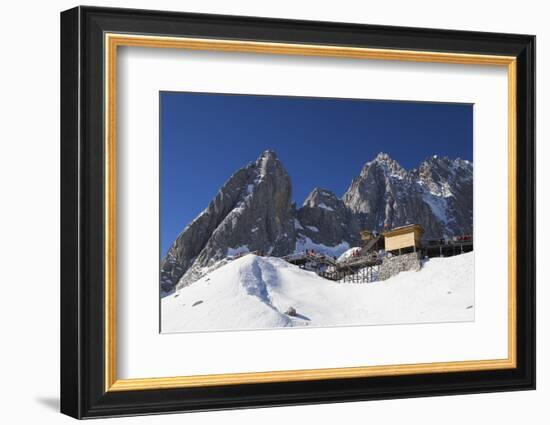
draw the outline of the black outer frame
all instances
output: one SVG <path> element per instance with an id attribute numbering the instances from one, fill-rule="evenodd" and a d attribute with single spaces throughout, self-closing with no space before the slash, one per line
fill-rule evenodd
<path id="1" fill-rule="evenodd" d="M 78 7 L 61 13 L 61 412 L 76 418 L 83 418 L 285 405 L 290 405 L 535 389 L 535 36 L 364 25 L 125 9 Z M 517 60 L 517 241 L 517 368 L 506 370 L 425 374 L 280 383 L 270 383 L 178 389 L 114 392 L 104 392 L 104 150 L 103 146 L 104 78 L 104 53 L 103 36 L 105 32 L 113 32 L 312 44 L 516 56 Z"/>

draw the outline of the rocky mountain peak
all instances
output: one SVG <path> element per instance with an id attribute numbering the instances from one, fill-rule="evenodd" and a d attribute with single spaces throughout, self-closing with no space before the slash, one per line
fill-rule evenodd
<path id="1" fill-rule="evenodd" d="M 365 178 L 371 173 L 375 173 L 382 174 L 386 177 L 403 178 L 406 176 L 407 172 L 398 162 L 389 156 L 390 155 L 381 151 L 374 159 L 366 163 L 363 167 L 360 174 L 360 178 Z"/>
<path id="2" fill-rule="evenodd" d="M 385 153 L 381 153 L 373 160 L 366 163 L 358 177 L 353 180 L 343 199 L 346 206 L 356 214 L 362 227 L 373 230 L 381 230 L 386 226 L 395 227 L 411 223 L 419 223 L 425 228 L 425 237 L 442 237 L 448 235 L 472 233 L 472 167 L 470 162 L 459 159 L 453 160 L 435 155 L 426 159 L 417 169 L 407 171 Z"/>
<path id="3" fill-rule="evenodd" d="M 263 152 L 253 164 L 257 169 L 260 177 L 267 175 L 267 174 L 280 173 L 286 174 L 284 167 L 275 152 L 271 150 L 267 150 Z"/>
<path id="4" fill-rule="evenodd" d="M 263 151 L 259 158 L 260 159 L 278 160 L 278 157 L 275 151 L 270 149 L 265 149 L 267 150 Z"/>
<path id="5" fill-rule="evenodd" d="M 312 191 L 308 196 L 304 202 L 302 206 L 309 207 L 321 207 L 332 208 L 336 207 L 340 205 L 341 201 L 336 195 L 335 193 L 329 190 L 316 187 Z"/>
<path id="6" fill-rule="evenodd" d="M 390 161 L 393 159 L 387 153 L 383 152 L 379 152 L 375 158 L 374 161 L 379 162 L 383 162 Z"/>
<path id="7" fill-rule="evenodd" d="M 453 160 L 446 157 L 440 157 L 435 155 L 428 158 L 422 162 L 418 169 L 412 170 L 411 173 L 419 183 L 429 188 L 432 194 L 443 196 L 453 196 L 448 190 L 450 180 L 456 183 L 463 182 L 470 186 L 473 176 L 473 167 L 471 162 L 458 158 Z"/>
<path id="8" fill-rule="evenodd" d="M 275 151 L 271 150 L 265 150 L 258 158 L 256 162 L 260 164 L 266 164 L 266 165 L 271 163 L 274 164 L 281 164 L 279 159 Z"/>
<path id="9" fill-rule="evenodd" d="M 337 251 L 359 245 L 359 232 L 364 229 L 375 230 L 400 226 L 410 223 L 418 223 L 424 227 L 426 239 L 472 233 L 473 197 L 473 165 L 470 161 L 434 156 L 426 159 L 415 169 L 408 171 L 386 153 L 381 152 L 372 160 L 366 163 L 341 199 L 331 190 L 315 187 L 299 209 L 292 201 L 292 187 L 289 175 L 274 151 L 266 150 L 254 161 L 234 173 L 221 188 L 204 211 L 185 227 L 176 239 L 161 263 L 161 286 L 165 292 L 190 284 L 241 253 L 259 251 L 267 255 L 281 256 L 306 249 L 325 251 L 331 255 L 340 255 Z"/>
<path id="10" fill-rule="evenodd" d="M 297 245 L 306 248 L 313 243 L 318 249 L 322 246 L 327 247 L 343 246 L 347 247 L 355 245 L 359 242 L 359 227 L 355 219 L 342 200 L 337 197 L 335 193 L 329 190 L 317 187 L 312 190 L 306 199 L 302 207 L 297 212 Z M 331 255 L 335 254 L 331 251 Z"/>
<path id="11" fill-rule="evenodd" d="M 265 151 L 253 162 L 235 172 L 222 187 L 204 211 L 180 233 L 161 264 L 161 283 L 167 289 L 192 283 L 206 273 L 223 264 L 224 260 L 238 253 L 260 251 L 278 256 L 292 252 L 295 246 L 294 225 L 294 210 L 292 206 L 292 191 L 290 177 L 273 151 Z"/>
<path id="12" fill-rule="evenodd" d="M 433 155 L 427 158 L 421 163 L 419 168 L 431 168 L 450 169 L 451 171 L 459 169 L 465 169 L 472 170 L 472 164 L 470 161 L 461 159 L 462 158 L 451 159 L 446 156 Z"/>

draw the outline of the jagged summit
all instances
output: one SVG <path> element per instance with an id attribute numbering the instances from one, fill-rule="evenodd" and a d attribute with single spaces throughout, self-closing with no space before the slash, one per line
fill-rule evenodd
<path id="1" fill-rule="evenodd" d="M 331 190 L 315 187 L 310 193 L 304 201 L 303 206 L 313 207 L 317 207 L 321 204 L 329 205 L 339 201 L 339 199 L 334 192 L 330 191 Z"/>
<path id="2" fill-rule="evenodd" d="M 472 165 L 464 160 L 453 160 L 435 155 L 424 160 L 419 167 L 408 171 L 385 153 L 380 153 L 374 160 L 366 163 L 358 177 L 354 179 L 342 199 L 348 208 L 358 215 L 361 226 L 370 229 L 380 229 L 399 226 L 409 223 L 419 223 L 424 227 L 426 237 L 440 237 L 472 232 L 473 197 L 472 184 Z"/>
<path id="3" fill-rule="evenodd" d="M 365 164 L 361 170 L 359 177 L 366 177 L 370 173 L 375 173 L 384 172 L 389 175 L 393 177 L 399 178 L 403 178 L 407 172 L 398 162 L 389 156 L 390 155 L 381 151 L 373 160 L 369 161 Z"/>
<path id="4" fill-rule="evenodd" d="M 259 251 L 272 256 L 283 256 L 300 250 L 313 248 L 333 255 L 359 243 L 359 232 L 364 229 L 377 230 L 413 223 L 422 224 L 426 238 L 433 238 L 472 233 L 473 201 L 473 165 L 469 161 L 436 156 L 428 157 L 416 168 L 408 171 L 383 151 L 363 166 L 359 175 L 354 178 L 342 198 L 338 198 L 333 191 L 319 187 L 314 188 L 299 209 L 292 201 L 292 187 L 289 175 L 274 150 L 266 150 L 254 161 L 235 172 L 225 183 L 204 211 L 185 227 L 176 239 L 161 263 L 161 285 L 166 292 L 176 287 L 190 284 L 239 253 Z"/>
<path id="5" fill-rule="evenodd" d="M 259 158 L 265 158 L 274 159 L 278 159 L 278 157 L 275 151 L 271 149 L 265 149 L 267 150 L 263 151 Z"/>
<path id="6" fill-rule="evenodd" d="M 378 165 L 391 163 L 396 162 L 388 153 L 383 152 L 379 152 L 373 159 L 365 163 L 364 167 L 363 165 L 363 170 L 373 165 L 374 164 L 378 164 Z"/>
<path id="7" fill-rule="evenodd" d="M 332 247 L 347 244 L 347 246 L 353 246 L 359 242 L 359 227 L 357 222 L 344 203 L 334 192 L 323 188 L 315 187 L 305 200 L 303 206 L 297 212 L 297 217 L 299 225 L 297 232 L 297 237 L 301 238 L 300 243 L 309 242 L 321 246 Z"/>
<path id="8" fill-rule="evenodd" d="M 176 285 L 184 286 L 196 280 L 213 268 L 218 267 L 225 258 L 240 252 L 262 251 L 277 256 L 283 255 L 294 250 L 295 241 L 290 177 L 273 151 L 266 151 L 254 162 L 236 171 L 222 187 L 206 209 L 189 225 L 180 234 L 169 250 L 161 265 L 161 281 L 168 290 Z"/>
<path id="9" fill-rule="evenodd" d="M 261 178 L 267 174 L 272 173 L 286 174 L 286 170 L 285 170 L 283 165 L 279 159 L 276 153 L 272 150 L 266 150 L 258 158 L 255 163 L 258 168 Z"/>
<path id="10" fill-rule="evenodd" d="M 459 157 L 454 159 L 447 157 L 449 156 L 432 155 L 423 160 L 421 164 L 446 164 L 448 165 L 453 164 L 459 166 L 472 166 L 471 161 L 466 160 Z"/>
<path id="11" fill-rule="evenodd" d="M 381 162 L 391 160 L 393 159 L 387 153 L 383 152 L 379 152 L 375 158 L 374 161 Z"/>

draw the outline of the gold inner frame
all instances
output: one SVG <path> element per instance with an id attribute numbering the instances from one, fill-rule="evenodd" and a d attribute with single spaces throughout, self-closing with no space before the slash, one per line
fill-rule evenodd
<path id="1" fill-rule="evenodd" d="M 491 370 L 515 368 L 517 363 L 516 350 L 516 267 L 517 240 L 516 227 L 516 89 L 517 81 L 515 57 L 471 54 L 330 46 L 190 38 L 168 37 L 105 33 L 105 49 L 105 230 L 105 391 L 122 391 L 279 382 L 380 376 Z M 314 369 L 238 373 L 129 379 L 118 379 L 116 369 L 117 360 L 116 285 L 117 244 L 116 239 L 117 184 L 116 180 L 117 66 L 117 50 L 119 46 L 241 52 L 272 54 L 335 57 L 365 59 L 503 66 L 507 67 L 508 77 L 508 357 L 504 359 L 464 361 Z"/>

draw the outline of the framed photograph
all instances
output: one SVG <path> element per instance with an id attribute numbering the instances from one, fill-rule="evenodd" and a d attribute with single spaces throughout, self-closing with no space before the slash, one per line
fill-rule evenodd
<path id="1" fill-rule="evenodd" d="M 535 36 L 119 9 L 79 7 L 61 13 L 61 161 L 62 165 L 61 412 L 80 418 L 535 389 Z"/>

